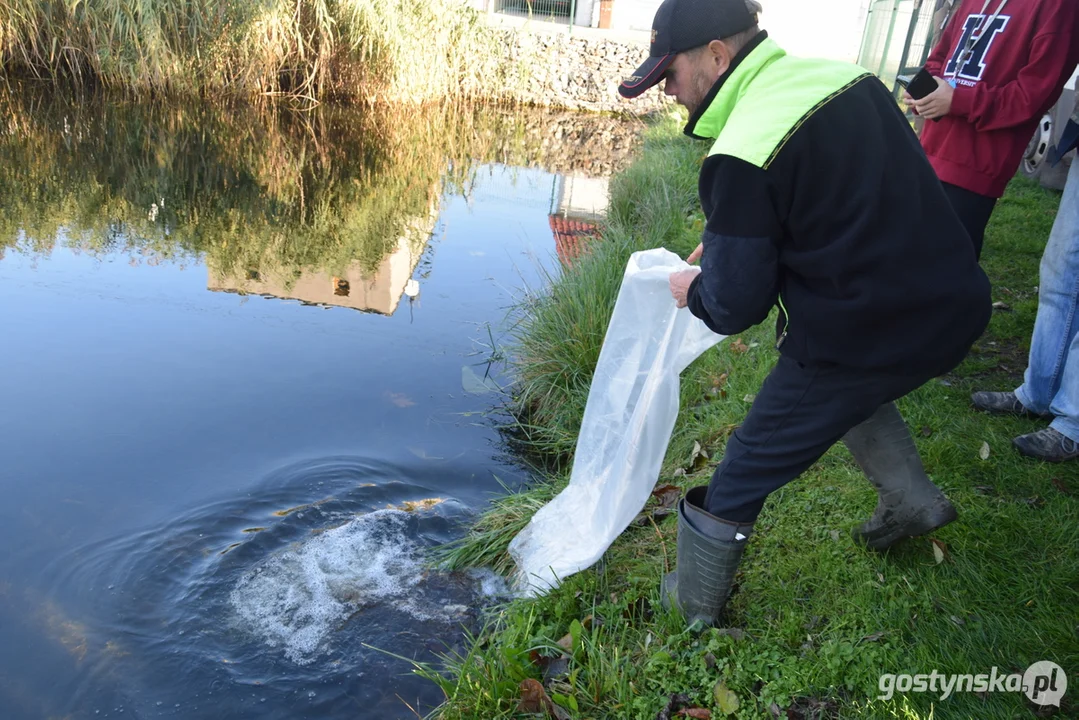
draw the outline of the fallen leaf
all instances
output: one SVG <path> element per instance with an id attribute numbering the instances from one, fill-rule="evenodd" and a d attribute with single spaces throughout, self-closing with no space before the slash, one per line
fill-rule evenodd
<path id="1" fill-rule="evenodd" d="M 690 704 L 690 700 L 687 694 L 670 694 L 668 701 L 667 706 L 657 713 L 655 720 L 669 720 L 676 715 L 677 711 Z"/>
<path id="2" fill-rule="evenodd" d="M 671 508 L 656 507 L 658 508 L 642 511 L 630 524 L 635 527 L 645 527 L 663 520 L 665 518 L 674 514 L 675 510 Z"/>
<path id="3" fill-rule="evenodd" d="M 1053 478 L 1051 481 L 1054 486 L 1063 494 L 1070 495 L 1070 492 L 1068 488 L 1062 480 L 1058 478 Z"/>
<path id="4" fill-rule="evenodd" d="M 740 706 L 740 702 L 737 695 L 726 686 L 725 681 L 721 679 L 714 687 L 713 692 L 715 701 L 721 712 L 727 715 L 732 714 L 737 711 Z"/>
<path id="5" fill-rule="evenodd" d="M 987 442 L 983 442 L 980 449 L 979 453 L 979 457 L 984 461 L 989 459 L 990 453 L 990 447 Z"/>
<path id="6" fill-rule="evenodd" d="M 840 538 L 840 534 L 838 530 L 831 530 L 829 534 L 833 540 L 834 541 L 838 541 Z"/>
<path id="7" fill-rule="evenodd" d="M 710 670 L 715 668 L 716 663 L 716 659 L 714 653 L 708 652 L 704 658 L 706 666 Z"/>
<path id="8" fill-rule="evenodd" d="M 865 636 L 861 638 L 861 641 L 866 642 L 875 642 L 882 638 L 886 633 L 882 631 L 874 633 Z"/>
<path id="9" fill-rule="evenodd" d="M 699 720 L 711 720 L 711 712 L 704 708 L 684 708 L 677 713 L 678 716 L 682 716 L 692 718 Z"/>
<path id="10" fill-rule="evenodd" d="M 933 434 L 933 430 L 928 426 L 922 426 L 921 432 L 924 437 L 929 437 Z"/>
<path id="11" fill-rule="evenodd" d="M 949 556 L 948 550 L 946 544 L 935 538 L 931 538 L 930 541 L 932 545 L 933 552 L 936 563 L 940 564 L 945 558 Z"/>
<path id="12" fill-rule="evenodd" d="M 567 633 L 565 636 L 558 640 L 556 644 L 567 652 L 572 653 L 573 647 L 573 638 L 571 633 Z"/>
<path id="13" fill-rule="evenodd" d="M 656 498 L 659 508 L 671 508 L 675 506 L 681 498 L 683 493 L 682 489 L 675 485 L 667 484 L 655 488 L 651 493 L 652 497 Z"/>
<path id="14" fill-rule="evenodd" d="M 777 703 L 773 702 L 769 708 L 770 713 L 776 718 L 780 717 L 782 711 L 779 707 Z"/>
<path id="15" fill-rule="evenodd" d="M 691 469 L 696 470 L 707 464 L 709 457 L 706 451 L 702 447 L 699 441 L 695 441 L 689 464 Z"/>
<path id="16" fill-rule="evenodd" d="M 736 338 L 731 342 L 731 346 L 732 352 L 739 354 L 743 354 L 748 351 L 748 347 L 740 338 Z"/>
<path id="17" fill-rule="evenodd" d="M 748 394 L 743 397 L 744 402 L 751 403 L 755 400 L 755 394 Z"/>
<path id="18" fill-rule="evenodd" d="M 582 625 L 585 630 L 590 630 L 594 627 L 602 627 L 605 623 L 602 617 L 597 617 L 591 614 L 582 619 Z"/>
<path id="19" fill-rule="evenodd" d="M 1007 304 L 1001 301 L 993 303 L 992 307 L 997 310 L 1010 311 L 1011 307 Z"/>
<path id="20" fill-rule="evenodd" d="M 673 472 L 673 477 L 682 477 L 686 476 L 686 472 L 684 468 L 678 468 Z"/>
<path id="21" fill-rule="evenodd" d="M 717 378 L 713 380 L 713 388 L 719 389 L 726 385 L 729 375 L 728 373 L 721 373 Z"/>
<path id="22" fill-rule="evenodd" d="M 522 681 L 519 686 L 521 698 L 518 707 L 518 712 L 529 713 L 541 713 L 559 720 L 570 720 L 570 716 L 567 711 L 554 703 L 548 696 L 544 688 L 537 680 L 530 678 Z"/>
<path id="23" fill-rule="evenodd" d="M 961 626 L 965 624 L 965 621 L 955 615 L 951 615 L 950 618 L 951 621 L 958 626 Z"/>

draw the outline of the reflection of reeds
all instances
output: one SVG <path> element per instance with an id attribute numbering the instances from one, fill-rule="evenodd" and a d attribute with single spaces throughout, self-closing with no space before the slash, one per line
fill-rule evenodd
<path id="1" fill-rule="evenodd" d="M 91 0 L 0 0 L 0 71 L 29 73 L 35 76 L 128 89 L 137 94 L 214 92 L 287 94 L 309 98 L 340 96 L 364 100 L 385 97 L 422 100 L 460 95 L 463 88 L 499 81 L 495 59 L 501 50 L 477 12 L 454 0 Z"/>
<path id="2" fill-rule="evenodd" d="M 436 212 L 440 194 L 469 188 L 477 163 L 537 164 L 543 158 L 542 136 L 525 132 L 527 113 L 484 108 L 436 106 L 425 112 L 369 113 L 325 105 L 308 112 L 277 110 L 267 106 L 137 105 L 98 103 L 80 107 L 55 97 L 21 92 L 0 95 L 0 249 L 17 244 L 30 251 L 45 252 L 58 243 L 91 253 L 123 251 L 139 262 L 200 258 L 220 272 L 273 272 L 282 277 L 309 269 L 338 273 L 358 260 L 366 270 L 377 266 L 411 224 Z"/>

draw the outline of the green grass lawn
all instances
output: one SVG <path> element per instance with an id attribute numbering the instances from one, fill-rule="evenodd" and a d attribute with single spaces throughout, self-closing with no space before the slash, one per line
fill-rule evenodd
<path id="1" fill-rule="evenodd" d="M 975 389 L 1012 389 L 1020 383 L 1037 305 L 1038 265 L 1060 196 L 1017 178 L 1002 201 L 989 228 L 983 263 L 994 285 L 994 300 L 1005 303 L 964 364 L 948 377 L 932 381 L 898 403 L 917 440 L 927 471 L 958 507 L 959 519 L 931 539 L 908 540 L 882 556 L 854 545 L 848 531 L 872 513 L 877 497 L 841 443 L 798 480 L 770 496 L 745 553 L 725 628 L 697 632 L 659 605 L 659 579 L 675 562 L 676 516 L 654 517 L 627 529 L 597 566 L 569 578 L 548 596 L 498 606 L 467 656 L 448 657 L 445 667 L 418 669 L 441 684 L 448 698 L 436 714 L 444 719 L 520 717 L 521 681 L 535 679 L 569 718 L 658 718 L 674 693 L 715 717 L 762 718 L 889 717 L 912 718 L 1010 718 L 1035 716 L 1036 708 L 1020 693 L 896 693 L 890 700 L 879 700 L 882 673 L 1021 673 L 1036 660 L 1054 660 L 1072 680 L 1057 717 L 1079 715 L 1079 464 L 1051 465 L 1022 458 L 1009 446 L 1012 436 L 1039 428 L 1039 421 L 986 416 L 970 409 L 969 395 Z M 506 545 L 531 515 L 565 485 L 588 388 L 626 259 L 633 250 L 662 246 L 686 255 L 698 242 L 701 218 L 696 198 L 696 173 L 706 148 L 681 136 L 677 117 L 651 129 L 641 159 L 615 180 L 606 238 L 588 258 L 521 303 L 512 357 L 518 381 L 514 398 L 521 420 L 515 438 L 550 469 L 550 477 L 523 492 L 498 499 L 467 537 L 444 551 L 451 567 L 490 564 L 507 571 Z M 776 357 L 771 321 L 706 353 L 683 374 L 681 411 L 659 482 L 689 487 L 707 483 L 729 433 L 742 419 Z M 695 441 L 713 458 L 702 466 L 691 462 Z"/>

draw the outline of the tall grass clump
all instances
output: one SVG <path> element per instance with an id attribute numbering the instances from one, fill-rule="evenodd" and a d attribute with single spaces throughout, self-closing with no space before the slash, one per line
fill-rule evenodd
<path id="1" fill-rule="evenodd" d="M 123 89 L 137 95 L 230 93 L 239 95 L 282 94 L 313 100 L 334 97 L 366 101 L 417 101 L 466 96 L 488 83 L 499 83 L 499 41 L 477 12 L 453 0 L 0 0 L 0 71 L 4 76 L 25 75 L 61 82 Z"/>

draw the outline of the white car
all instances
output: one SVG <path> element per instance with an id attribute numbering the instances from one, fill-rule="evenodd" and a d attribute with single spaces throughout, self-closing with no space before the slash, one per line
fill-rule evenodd
<path id="1" fill-rule="evenodd" d="M 1047 157 L 1050 148 L 1057 143 L 1075 107 L 1075 98 L 1079 76 L 1079 66 L 1076 71 L 1066 85 L 1059 101 L 1043 118 L 1032 138 L 1019 168 L 1020 172 L 1027 177 L 1038 180 L 1043 186 L 1056 189 L 1063 189 L 1070 165 L 1076 154 L 1073 150 L 1055 167 L 1050 167 Z"/>

